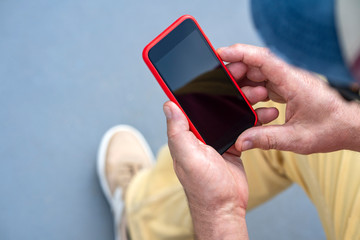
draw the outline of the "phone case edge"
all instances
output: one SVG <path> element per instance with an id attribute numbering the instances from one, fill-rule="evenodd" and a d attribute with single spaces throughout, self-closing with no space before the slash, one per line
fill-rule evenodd
<path id="1" fill-rule="evenodd" d="M 230 72 L 216 51 L 206 35 L 205 34 L 197 21 L 193 16 L 189 15 L 183 15 L 175 21 L 148 44 L 147 44 L 143 50 L 142 55 L 144 61 L 152 73 L 163 90 L 169 99 L 175 103 L 179 107 L 186 117 L 189 123 L 191 130 L 199 140 L 206 144 L 204 140 L 199 133 L 172 93 L 163 80 L 150 60 L 148 54 L 151 48 L 155 45 L 182 22 L 187 19 L 192 19 L 195 23 L 200 31 L 220 62 L 242 96 L 252 111 L 255 117 L 254 126 L 257 125 L 258 117 L 255 111 L 252 107 L 250 103 L 238 85 Z"/>
<path id="2" fill-rule="evenodd" d="M 190 15 L 183 15 L 175 21 L 168 27 L 156 37 L 147 45 L 145 47 L 142 53 L 142 56 L 144 61 L 152 73 L 163 90 L 169 99 L 173 102 L 179 107 L 186 117 L 189 123 L 190 127 L 190 129 L 199 140 L 206 144 L 204 140 L 199 133 L 187 115 L 178 102 L 175 97 L 167 86 L 155 67 L 150 60 L 148 56 L 148 54 L 151 48 L 155 45 L 169 33 L 185 20 L 190 18 L 196 22 L 196 20 Z"/>

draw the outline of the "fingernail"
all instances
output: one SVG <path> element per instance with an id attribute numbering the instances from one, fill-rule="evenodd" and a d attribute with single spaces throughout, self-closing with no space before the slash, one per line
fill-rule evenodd
<path id="1" fill-rule="evenodd" d="M 243 142 L 242 146 L 241 151 L 245 151 L 251 149 L 253 147 L 253 143 L 251 141 L 247 140 Z"/>
<path id="2" fill-rule="evenodd" d="M 167 106 L 164 106 L 163 110 L 165 115 L 167 119 L 171 119 L 172 117 L 172 113 L 171 109 Z"/>

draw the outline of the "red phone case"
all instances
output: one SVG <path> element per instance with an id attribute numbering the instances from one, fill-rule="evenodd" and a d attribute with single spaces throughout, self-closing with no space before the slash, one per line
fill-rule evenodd
<path id="1" fill-rule="evenodd" d="M 167 86 L 155 67 L 150 60 L 148 54 L 151 48 L 156 45 L 156 44 L 173 30 L 186 19 L 190 19 L 194 21 L 201 33 L 204 37 L 211 48 L 216 55 L 220 62 L 223 66 L 229 76 L 249 106 L 255 116 L 255 120 L 254 125 L 256 125 L 258 118 L 256 113 L 243 93 L 239 87 L 231 74 L 217 53 L 214 48 L 194 17 L 190 15 L 183 15 L 161 33 L 144 48 L 142 55 L 145 62 L 148 67 L 160 85 L 163 90 L 170 100 L 176 104 L 182 111 L 185 115 L 188 121 L 190 126 L 190 130 L 194 133 L 197 138 L 206 144 L 205 142 L 191 121 L 178 102 L 171 91 Z"/>

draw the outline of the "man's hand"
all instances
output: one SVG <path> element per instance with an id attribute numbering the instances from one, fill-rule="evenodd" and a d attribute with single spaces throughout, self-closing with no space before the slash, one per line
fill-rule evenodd
<path id="1" fill-rule="evenodd" d="M 174 163 L 174 169 L 185 191 L 193 220 L 194 228 L 197 239 L 248 239 L 245 219 L 245 215 L 248 199 L 248 187 L 246 177 L 241 159 L 239 158 L 240 153 L 233 148 L 221 156 L 211 147 L 204 144 L 196 138 L 194 134 L 190 131 L 188 121 L 179 108 L 173 102 L 168 102 L 164 104 L 164 111 L 167 118 L 168 134 L 168 142 L 170 150 Z"/>
<path id="2" fill-rule="evenodd" d="M 218 49 L 218 53 L 223 61 L 229 62 L 228 67 L 247 97 L 252 98 L 259 93 L 267 95 L 264 100 L 270 99 L 277 102 L 287 103 L 285 125 L 260 126 L 249 129 L 240 135 L 235 145 L 239 152 L 253 148 L 287 150 L 305 154 L 320 152 L 328 152 L 343 149 L 360 150 L 360 123 L 359 119 L 360 113 L 359 104 L 346 102 L 336 91 L 332 89 L 322 80 L 314 74 L 289 65 L 272 54 L 268 49 L 241 44 L 237 44 L 232 46 Z M 258 109 L 259 123 L 265 123 L 262 119 L 270 120 L 275 114 L 268 109 Z"/>

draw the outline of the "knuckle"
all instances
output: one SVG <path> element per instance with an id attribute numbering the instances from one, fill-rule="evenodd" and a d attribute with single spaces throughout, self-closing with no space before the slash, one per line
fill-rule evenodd
<path id="1" fill-rule="evenodd" d="M 271 135 L 265 135 L 264 140 L 264 144 L 267 148 L 268 149 L 278 149 L 278 143 L 277 138 Z"/>
<path id="2" fill-rule="evenodd" d="M 269 48 L 265 47 L 264 47 L 261 49 L 265 57 L 266 56 L 271 56 L 272 54 L 271 50 Z"/>

